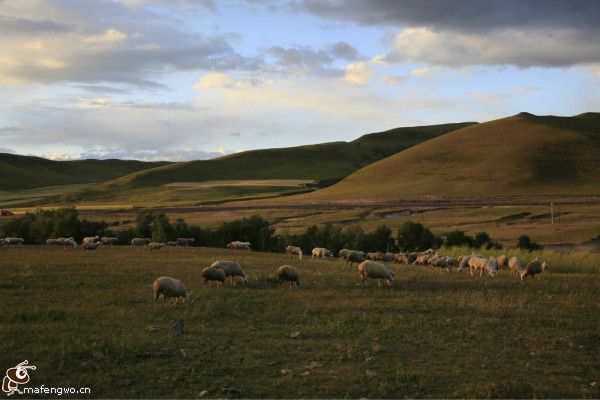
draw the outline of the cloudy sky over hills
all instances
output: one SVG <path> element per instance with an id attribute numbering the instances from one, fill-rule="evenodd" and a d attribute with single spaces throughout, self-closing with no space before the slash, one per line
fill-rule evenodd
<path id="1" fill-rule="evenodd" d="M 362 134 L 402 126 L 493 119 L 524 111 L 540 114 L 572 115 L 600 108 L 600 1 L 465 0 L 457 1 L 329 0 L 267 1 L 155 0 L 89 1 L 77 0 L 0 0 L 0 151 L 42 155 L 54 158 L 122 158 L 182 160 L 212 157 L 245 149 L 296 145 L 335 140 L 350 140 Z"/>

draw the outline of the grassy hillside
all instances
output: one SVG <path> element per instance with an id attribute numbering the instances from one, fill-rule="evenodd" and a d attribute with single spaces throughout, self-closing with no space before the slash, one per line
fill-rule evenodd
<path id="1" fill-rule="evenodd" d="M 210 160 L 200 160 L 173 164 L 134 173 L 104 184 L 104 188 L 115 186 L 144 187 L 161 185 L 174 182 L 199 182 L 211 180 L 278 179 L 295 179 L 338 180 L 366 165 L 414 145 L 446 133 L 474 123 L 460 123 L 419 127 L 399 128 L 383 132 L 365 135 L 351 142 L 335 142 L 295 147 L 248 151 Z"/>
<path id="2" fill-rule="evenodd" d="M 144 169 L 166 165 L 166 162 L 145 162 L 130 160 L 98 160 L 54 161 L 37 157 L 0 153 L 0 187 L 4 190 L 18 190 L 36 188 L 40 187 L 101 182 L 112 179 Z"/>
<path id="3" fill-rule="evenodd" d="M 367 198 L 416 198 L 422 196 L 468 196 L 571 194 L 600 194 L 600 113 L 587 113 L 572 117 L 536 116 L 525 112 L 514 116 L 466 127 L 423 143 L 387 158 L 369 165 L 349 176 L 337 184 L 323 190 L 289 199 L 304 200 Z"/>

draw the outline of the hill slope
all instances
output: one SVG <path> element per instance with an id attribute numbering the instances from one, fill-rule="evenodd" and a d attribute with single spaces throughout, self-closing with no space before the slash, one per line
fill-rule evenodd
<path id="1" fill-rule="evenodd" d="M 95 189 L 102 190 L 112 187 L 151 187 L 176 182 L 200 182 L 212 180 L 279 179 L 338 180 L 366 165 L 414 145 L 454 130 L 474 124 L 472 122 L 393 129 L 389 131 L 365 135 L 351 142 L 335 142 L 295 147 L 247 151 L 215 159 L 193 161 L 173 164 L 134 173 L 104 184 Z"/>
<path id="2" fill-rule="evenodd" d="M 572 117 L 536 116 L 525 112 L 514 116 L 466 127 L 423 143 L 362 168 L 335 185 L 316 192 L 287 199 L 295 200 L 351 199 L 364 198 L 415 198 L 425 195 L 446 196 L 530 195 L 553 194 L 600 194 L 600 113 L 587 113 Z"/>
<path id="3" fill-rule="evenodd" d="M 37 157 L 0 153 L 0 189 L 5 190 L 16 190 L 50 186 L 101 182 L 112 179 L 141 170 L 165 165 L 170 163 L 162 162 L 145 162 L 130 160 L 98 160 L 54 161 Z"/>

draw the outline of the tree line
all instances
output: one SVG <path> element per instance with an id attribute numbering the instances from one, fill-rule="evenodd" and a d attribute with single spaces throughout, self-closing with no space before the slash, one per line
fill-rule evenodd
<path id="1" fill-rule="evenodd" d="M 39 210 L 27 213 L 4 224 L 0 229 L 3 236 L 14 236 L 24 238 L 26 243 L 35 244 L 44 244 L 47 238 L 72 237 L 79 242 L 86 236 L 104 236 L 117 237 L 120 244 L 128 244 L 134 237 L 146 237 L 155 242 L 175 241 L 179 237 L 195 238 L 194 246 L 217 247 L 225 247 L 227 243 L 235 240 L 251 242 L 253 250 L 261 251 L 280 252 L 288 245 L 300 246 L 307 255 L 315 247 L 325 247 L 337 253 L 342 248 L 357 249 L 373 252 L 421 251 L 430 248 L 464 246 L 473 248 L 498 249 L 502 248 L 501 244 L 492 240 L 488 233 L 482 232 L 470 236 L 459 230 L 448 232 L 444 237 L 437 235 L 421 224 L 409 221 L 405 223 L 394 233 L 390 227 L 383 224 L 371 232 L 366 232 L 359 226 L 342 227 L 330 224 L 309 226 L 304 232 L 292 234 L 287 232 L 277 233 L 269 221 L 257 215 L 224 222 L 215 228 L 208 228 L 186 223 L 181 217 L 172 222 L 166 214 L 149 211 L 140 212 L 132 222 L 134 226 L 114 229 L 116 223 L 109 224 L 104 221 L 91 221 L 81 218 L 75 208 L 64 208 L 55 210 Z M 516 247 L 534 250 L 541 246 L 522 234 Z"/>

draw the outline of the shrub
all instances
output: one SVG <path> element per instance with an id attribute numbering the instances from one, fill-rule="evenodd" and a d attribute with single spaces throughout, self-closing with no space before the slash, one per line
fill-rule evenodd
<path id="1" fill-rule="evenodd" d="M 441 238 L 434 235 L 429 229 L 425 228 L 422 224 L 408 221 L 402 225 L 397 234 L 397 246 L 403 251 L 421 251 L 430 248 L 435 248 L 440 247 L 443 242 Z"/>
<path id="2" fill-rule="evenodd" d="M 537 242 L 533 242 L 529 237 L 529 236 L 524 234 L 524 235 L 519 236 L 517 246 L 517 248 L 524 249 L 530 251 L 541 249 L 541 245 Z"/>

